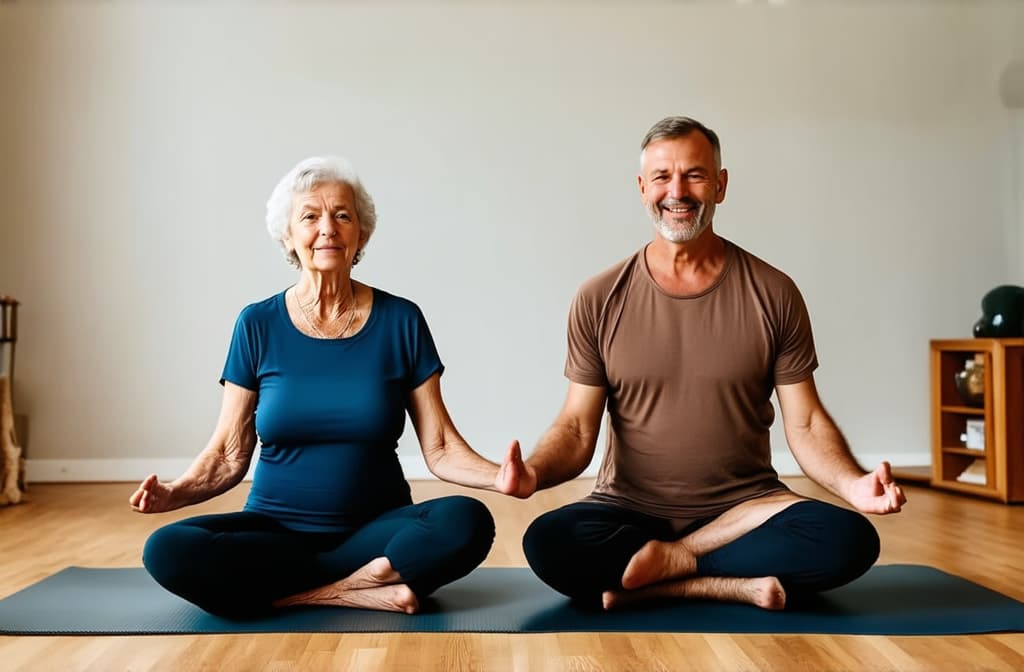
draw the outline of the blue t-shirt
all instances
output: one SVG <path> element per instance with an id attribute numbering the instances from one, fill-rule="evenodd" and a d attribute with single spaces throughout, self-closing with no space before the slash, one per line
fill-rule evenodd
<path id="1" fill-rule="evenodd" d="M 236 323 L 221 382 L 225 380 L 259 393 L 254 422 L 262 447 L 245 510 L 270 515 L 288 528 L 301 531 L 342 532 L 353 530 L 385 511 L 411 503 L 410 492 L 395 451 L 403 430 L 409 392 L 443 368 L 422 312 L 413 302 L 374 288 L 372 309 L 364 327 L 351 338 L 325 340 L 309 337 L 299 331 L 288 316 L 284 292 L 244 308 Z"/>

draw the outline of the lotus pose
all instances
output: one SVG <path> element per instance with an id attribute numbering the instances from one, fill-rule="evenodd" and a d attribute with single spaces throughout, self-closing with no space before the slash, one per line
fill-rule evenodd
<path id="1" fill-rule="evenodd" d="M 879 537 L 863 513 L 898 512 L 906 500 L 885 461 L 870 473 L 859 467 L 816 392 L 813 376 L 817 361 L 808 314 L 798 289 L 788 276 L 714 232 L 711 219 L 726 193 L 728 174 L 722 167 L 719 137 L 704 125 L 687 117 L 670 117 L 652 127 L 641 144 L 640 197 L 654 224 L 654 239 L 641 250 L 581 285 L 569 314 L 566 374 L 570 382 L 563 408 L 528 460 L 508 459 L 502 475 L 520 497 L 577 476 L 592 459 L 602 417 L 607 407 L 607 445 L 594 492 L 583 500 L 546 513 L 532 523 L 523 539 L 527 560 L 540 578 L 565 595 L 609 609 L 653 598 L 701 598 L 748 602 L 770 610 L 784 607 L 788 595 L 831 589 L 858 577 L 878 559 Z M 856 511 L 796 495 L 781 482 L 771 464 L 768 430 L 774 419 L 771 393 L 777 394 L 789 447 L 807 476 L 849 503 Z"/>
<path id="2" fill-rule="evenodd" d="M 268 230 L 299 274 L 298 282 L 284 291 L 245 308 L 237 319 L 221 381 L 224 386 L 222 408 L 212 438 L 184 475 L 167 483 L 150 474 L 130 497 L 131 508 L 142 513 L 164 512 L 205 501 L 237 485 L 246 474 L 259 437 L 261 448 L 247 502 L 242 512 L 194 517 L 159 528 L 146 543 L 142 562 L 163 587 L 212 613 L 243 619 L 295 605 L 335 605 L 414 613 L 423 598 L 442 585 L 464 576 L 484 560 L 494 539 L 494 522 L 487 508 L 475 499 L 453 495 L 414 505 L 395 450 L 408 410 L 428 466 L 437 477 L 471 487 L 497 488 L 498 466 L 475 453 L 458 433 L 442 400 L 440 379 L 443 367 L 423 314 L 413 302 L 353 280 L 351 273 L 376 226 L 374 203 L 347 161 L 316 157 L 300 163 L 277 184 L 267 204 Z"/>

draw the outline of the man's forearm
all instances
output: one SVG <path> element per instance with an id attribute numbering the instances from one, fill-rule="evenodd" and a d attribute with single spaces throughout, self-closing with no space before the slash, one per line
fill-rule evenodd
<path id="1" fill-rule="evenodd" d="M 596 436 L 587 436 L 574 427 L 562 424 L 555 424 L 540 439 L 533 453 L 527 461 L 537 474 L 537 488 L 542 489 L 552 487 L 577 477 L 589 464 L 593 456 Z"/>
<path id="2" fill-rule="evenodd" d="M 848 486 L 866 473 L 853 456 L 845 439 L 831 418 L 824 416 L 813 420 L 808 426 L 787 431 L 787 438 L 792 452 L 798 463 L 807 476 L 834 494 L 848 500 Z"/>

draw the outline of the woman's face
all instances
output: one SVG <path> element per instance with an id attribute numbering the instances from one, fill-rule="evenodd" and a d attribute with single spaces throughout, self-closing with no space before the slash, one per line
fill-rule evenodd
<path id="1" fill-rule="evenodd" d="M 317 184 L 311 191 L 294 194 L 288 231 L 283 240 L 288 249 L 295 252 L 303 269 L 324 272 L 341 271 L 350 272 L 355 255 L 365 241 L 355 208 L 353 191 L 349 185 L 341 182 Z"/>

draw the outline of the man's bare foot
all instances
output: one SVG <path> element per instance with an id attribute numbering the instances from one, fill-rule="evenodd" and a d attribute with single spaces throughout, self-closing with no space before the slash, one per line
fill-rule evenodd
<path id="1" fill-rule="evenodd" d="M 670 579 L 679 579 L 696 571 L 697 561 L 695 556 L 682 541 L 668 541 L 651 540 L 633 555 L 624 572 L 621 582 L 623 587 L 629 590 L 636 589 Z"/>
<path id="2" fill-rule="evenodd" d="M 784 588 L 776 577 L 743 578 L 727 577 L 696 577 L 679 581 L 665 582 L 637 590 L 605 591 L 602 596 L 604 610 L 611 610 L 638 603 L 647 602 L 657 599 L 676 597 L 686 599 L 706 599 L 750 604 L 768 610 L 780 610 L 785 607 L 786 597 Z"/>

